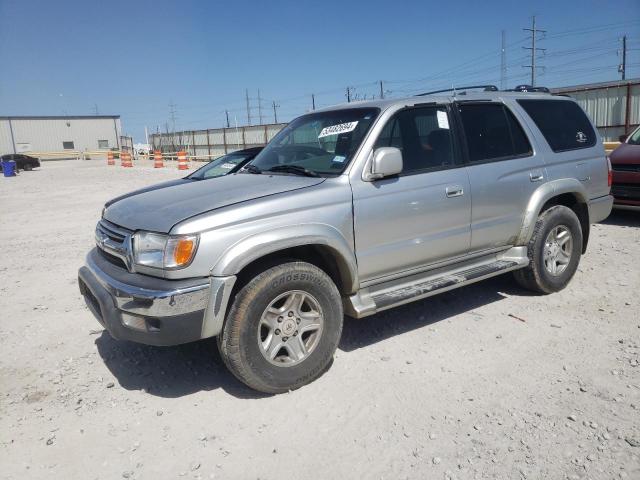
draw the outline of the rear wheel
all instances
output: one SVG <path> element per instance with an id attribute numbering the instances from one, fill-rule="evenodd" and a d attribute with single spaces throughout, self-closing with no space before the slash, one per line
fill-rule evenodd
<path id="1" fill-rule="evenodd" d="M 30 164 L 25 164 L 24 166 L 24 170 L 27 171 L 31 171 L 33 168 L 34 167 Z"/>
<path id="2" fill-rule="evenodd" d="M 341 297 L 335 285 L 327 274 L 313 265 L 302 262 L 289 262 L 270 268 L 256 276 L 239 291 L 235 298 L 222 332 L 218 339 L 218 347 L 226 365 L 236 377 L 251 388 L 267 393 L 279 393 L 298 388 L 316 379 L 329 367 L 341 336 L 343 319 Z"/>
<path id="3" fill-rule="evenodd" d="M 514 272 L 514 276 L 517 282 L 526 289 L 545 294 L 556 292 L 565 288 L 575 273 L 579 264 L 582 248 L 582 232 L 580 222 L 575 213 L 567 207 L 561 205 L 552 207 L 540 214 L 531 239 L 528 245 L 529 265 L 525 268 Z"/>

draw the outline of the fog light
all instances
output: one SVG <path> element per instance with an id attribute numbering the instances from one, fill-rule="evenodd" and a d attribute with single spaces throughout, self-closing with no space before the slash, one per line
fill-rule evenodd
<path id="1" fill-rule="evenodd" d="M 146 331 L 146 323 L 144 317 L 135 316 L 130 314 L 122 313 L 122 320 L 123 324 L 129 328 L 136 330 L 142 331 Z"/>

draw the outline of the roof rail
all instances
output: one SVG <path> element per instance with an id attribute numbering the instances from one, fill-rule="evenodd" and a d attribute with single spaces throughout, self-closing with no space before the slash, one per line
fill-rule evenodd
<path id="1" fill-rule="evenodd" d="M 415 96 L 425 96 L 440 93 L 448 92 L 453 91 L 454 93 L 458 91 L 462 91 L 472 89 L 483 89 L 483 91 L 494 91 L 492 92 L 498 91 L 497 86 L 493 85 L 474 85 L 476 86 L 455 87 L 423 93 L 418 94 Z"/>

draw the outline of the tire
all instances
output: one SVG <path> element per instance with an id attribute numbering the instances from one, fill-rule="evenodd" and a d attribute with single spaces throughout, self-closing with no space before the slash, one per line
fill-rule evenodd
<path id="1" fill-rule="evenodd" d="M 560 291 L 565 288 L 577 270 L 581 256 L 583 241 L 581 225 L 579 220 L 575 213 L 567 207 L 561 205 L 552 207 L 541 213 L 536 223 L 532 237 L 528 245 L 528 254 L 530 261 L 527 267 L 514 272 L 514 276 L 518 284 L 524 288 L 542 294 L 548 294 Z M 571 245 L 570 253 L 567 253 L 567 245 L 570 241 Z M 556 266 L 556 273 L 552 272 L 554 263 Z M 551 240 L 548 246 L 546 240 Z M 569 235 L 569 240 L 567 240 L 567 231 Z M 554 261 L 556 257 L 558 261 Z"/>
<path id="2" fill-rule="evenodd" d="M 222 331 L 218 338 L 218 348 L 227 367 L 239 380 L 251 388 L 266 393 L 274 394 L 296 389 L 315 380 L 327 370 L 331 363 L 342 333 L 343 315 L 341 296 L 332 280 L 325 272 L 311 264 L 302 262 L 288 262 L 271 267 L 254 277 L 236 294 Z"/>
<path id="3" fill-rule="evenodd" d="M 33 168 L 31 164 L 25 164 L 24 169 L 26 171 L 32 171 Z"/>

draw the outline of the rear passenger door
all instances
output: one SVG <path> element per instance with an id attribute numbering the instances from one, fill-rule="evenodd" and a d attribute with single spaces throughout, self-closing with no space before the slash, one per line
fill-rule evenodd
<path id="1" fill-rule="evenodd" d="M 471 101 L 455 103 L 459 120 L 462 126 L 463 144 L 466 148 L 472 203 L 471 230 L 471 252 L 505 246 L 514 244 L 522 225 L 525 208 L 532 194 L 543 182 L 546 177 L 545 166 L 542 155 L 535 151 L 519 120 L 510 108 L 500 102 Z"/>

